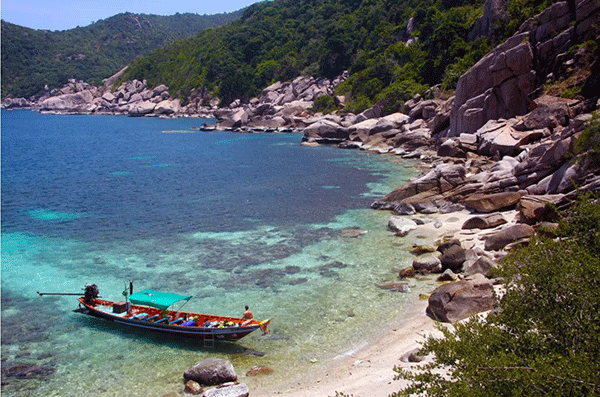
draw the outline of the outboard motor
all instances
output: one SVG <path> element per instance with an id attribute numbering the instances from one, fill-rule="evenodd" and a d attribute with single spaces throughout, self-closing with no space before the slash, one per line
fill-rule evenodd
<path id="1" fill-rule="evenodd" d="M 84 301 L 87 304 L 93 306 L 95 305 L 95 299 L 99 297 L 99 292 L 98 288 L 96 284 L 93 284 L 85 286 Z"/>

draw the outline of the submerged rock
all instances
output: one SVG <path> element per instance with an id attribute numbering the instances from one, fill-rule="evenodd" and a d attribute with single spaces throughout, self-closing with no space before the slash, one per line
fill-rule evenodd
<path id="1" fill-rule="evenodd" d="M 267 375 L 272 373 L 275 371 L 271 368 L 263 366 L 257 366 L 259 365 L 251 367 L 246 373 L 246 376 L 250 376 Z"/>
<path id="2" fill-rule="evenodd" d="M 410 287 L 408 284 L 400 282 L 395 282 L 391 283 L 383 284 L 378 285 L 379 288 L 391 291 L 400 292 L 410 292 Z"/>

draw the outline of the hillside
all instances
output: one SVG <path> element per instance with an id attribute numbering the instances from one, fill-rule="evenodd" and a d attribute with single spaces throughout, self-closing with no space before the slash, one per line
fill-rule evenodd
<path id="1" fill-rule="evenodd" d="M 201 15 L 188 13 L 165 16 L 125 13 L 95 22 L 89 26 L 60 31 L 36 30 L 1 21 L 2 67 L 2 96 L 27 97 L 40 94 L 46 84 L 50 89 L 61 87 L 71 78 L 96 83 L 113 74 L 139 56 L 143 56 L 158 48 L 184 38 L 189 37 L 205 29 L 229 23 L 242 15 L 242 10 L 237 12 L 211 15 Z"/>
<path id="2" fill-rule="evenodd" d="M 233 23 L 166 46 L 133 63 L 124 79 L 147 79 L 150 85 L 166 84 L 174 95 L 185 98 L 193 88 L 206 86 L 226 104 L 235 99 L 249 99 L 272 82 L 289 80 L 299 75 L 331 78 L 348 69 L 352 75 L 341 90 L 353 100 L 346 107 L 352 111 L 359 111 L 383 99 L 392 107 L 433 85 L 443 83 L 445 88 L 453 88 L 459 76 L 478 60 L 495 44 L 512 34 L 525 19 L 540 11 L 548 1 L 534 0 L 512 0 L 507 2 L 505 14 L 496 19 L 488 19 L 488 29 L 480 29 L 477 21 L 484 13 L 483 0 L 436 1 L 342 0 L 277 0 L 255 4 L 246 9 L 242 17 Z"/>

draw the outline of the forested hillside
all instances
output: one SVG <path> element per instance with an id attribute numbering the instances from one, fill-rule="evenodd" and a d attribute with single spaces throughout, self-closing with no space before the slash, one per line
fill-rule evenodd
<path id="1" fill-rule="evenodd" d="M 396 107 L 404 100 L 432 85 L 442 83 L 445 88 L 453 88 L 459 76 L 499 41 L 513 33 L 524 20 L 542 9 L 552 1 L 532 0 L 512 0 L 507 3 L 505 21 L 496 24 L 486 37 L 471 37 L 476 21 L 483 13 L 483 0 L 277 0 L 258 3 L 246 9 L 242 17 L 229 25 L 205 31 L 192 38 L 176 42 L 134 62 L 123 79 L 147 79 L 150 85 L 167 84 L 172 94 L 185 98 L 193 88 L 207 86 L 226 103 L 237 98 L 249 99 L 272 81 L 290 79 L 301 74 L 317 77 L 333 77 L 348 69 L 352 75 L 339 90 L 352 99 L 346 109 L 358 111 L 382 100 L 390 107 Z"/>
<path id="2" fill-rule="evenodd" d="M 1 32 L 2 56 L 2 96 L 25 97 L 42 93 L 45 84 L 51 89 L 63 86 L 70 77 L 92 83 L 97 83 L 113 74 L 139 56 L 147 55 L 153 50 L 180 39 L 189 37 L 207 28 L 214 27 L 228 23 L 240 16 L 242 11 L 232 13 L 209 15 L 201 15 L 188 13 L 165 16 L 124 13 L 99 21 L 88 26 L 61 31 L 34 30 L 2 21 Z"/>

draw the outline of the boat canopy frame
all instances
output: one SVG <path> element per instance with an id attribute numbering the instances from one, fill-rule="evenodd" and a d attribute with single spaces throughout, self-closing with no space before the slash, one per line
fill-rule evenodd
<path id="1" fill-rule="evenodd" d="M 188 301 L 193 297 L 190 295 L 182 295 L 174 293 L 157 291 L 150 289 L 145 289 L 129 296 L 129 300 L 134 304 L 149 306 L 165 310 L 175 303 L 182 301 Z"/>

